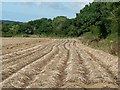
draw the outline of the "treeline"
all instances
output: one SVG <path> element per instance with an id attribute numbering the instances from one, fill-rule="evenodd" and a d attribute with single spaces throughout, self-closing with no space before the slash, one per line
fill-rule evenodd
<path id="1" fill-rule="evenodd" d="M 3 21 L 2 26 L 2 36 L 10 36 L 23 35 L 27 36 L 28 35 L 32 35 L 47 36 L 63 37 L 71 37 L 78 36 L 77 30 L 77 26 L 74 25 L 75 21 L 75 19 L 68 19 L 67 17 L 63 16 L 59 16 L 53 19 L 53 20 L 45 18 L 40 19 L 32 21 L 30 21 L 26 23 L 17 23 L 19 22 L 15 23 L 17 22 L 11 23 L 4 23 Z"/>
<path id="2" fill-rule="evenodd" d="M 68 17 L 62 16 L 58 16 L 53 19 L 53 20 L 45 18 L 40 19 L 32 21 L 30 21 L 26 23 L 12 22 L 14 23 L 6 23 L 2 22 L 2 36 L 17 36 L 21 35 L 26 36 L 30 35 L 47 36 L 65 37 L 78 37 L 85 34 L 87 35 L 91 35 L 95 40 L 104 39 L 109 35 L 115 33 L 113 34 L 117 34 L 118 33 L 118 29 L 120 24 L 119 22 L 120 10 L 120 2 L 94 2 L 87 5 L 81 10 L 80 9 L 80 13 L 77 13 L 75 18 L 71 19 L 66 18 Z"/>

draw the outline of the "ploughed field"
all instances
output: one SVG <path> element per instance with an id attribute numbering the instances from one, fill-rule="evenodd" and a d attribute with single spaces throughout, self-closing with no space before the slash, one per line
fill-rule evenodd
<path id="1" fill-rule="evenodd" d="M 2 53 L 0 56 L 2 59 L 2 69 L 0 73 L 2 74 L 2 81 L 0 81 L 0 83 L 3 87 L 4 88 L 102 88 L 106 87 L 113 88 L 117 88 L 118 68 L 118 57 L 114 56 L 111 55 L 102 51 L 93 49 L 82 44 L 79 40 L 75 39 L 56 39 L 36 38 L 15 38 L 17 39 L 11 38 L 3 38 L 2 49 L 1 47 Z"/>

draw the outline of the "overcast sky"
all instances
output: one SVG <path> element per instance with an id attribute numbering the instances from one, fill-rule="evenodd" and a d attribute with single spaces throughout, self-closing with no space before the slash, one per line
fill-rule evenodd
<path id="1" fill-rule="evenodd" d="M 74 18 L 76 14 L 77 13 L 87 4 L 90 2 L 90 1 L 88 2 L 3 2 L 2 5 L 2 19 L 5 20 L 10 20 L 19 21 L 26 22 L 32 20 L 43 18 L 51 18 L 51 19 L 57 16 L 67 16 L 69 18 Z"/>

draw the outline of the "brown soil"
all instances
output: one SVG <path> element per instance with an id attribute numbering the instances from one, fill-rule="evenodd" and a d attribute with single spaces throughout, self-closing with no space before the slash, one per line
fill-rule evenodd
<path id="1" fill-rule="evenodd" d="M 0 82 L 0 84 L 2 84 L 4 88 L 56 88 L 103 88 L 107 87 L 112 88 L 116 88 L 118 87 L 117 83 L 118 73 L 118 57 L 109 54 L 102 51 L 93 49 L 84 45 L 79 41 L 76 39 L 52 39 L 28 38 L 22 39 L 24 38 L 18 38 L 14 39 L 4 38 L 3 40 L 2 53 L 0 57 L 2 57 L 2 71 L 0 72 L 2 75 L 2 82 Z"/>

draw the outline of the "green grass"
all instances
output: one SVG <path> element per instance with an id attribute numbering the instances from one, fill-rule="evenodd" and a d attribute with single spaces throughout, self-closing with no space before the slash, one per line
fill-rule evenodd
<path id="1" fill-rule="evenodd" d="M 79 39 L 83 42 L 82 43 L 96 49 L 102 50 L 109 53 L 113 55 L 116 55 L 117 57 L 118 53 L 118 44 L 119 46 L 118 41 L 118 33 L 113 33 L 109 35 L 106 39 L 100 39 L 102 40 L 96 39 L 96 37 L 89 32 L 86 33 L 82 35 L 84 36 L 79 37 L 81 38 Z"/>

